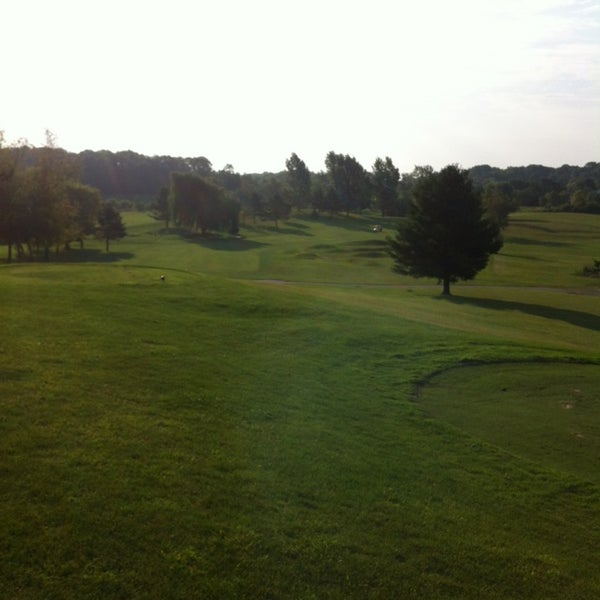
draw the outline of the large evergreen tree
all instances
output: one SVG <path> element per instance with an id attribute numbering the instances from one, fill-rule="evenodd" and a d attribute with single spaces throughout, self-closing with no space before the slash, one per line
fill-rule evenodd
<path id="1" fill-rule="evenodd" d="M 475 189 L 467 171 L 451 164 L 438 172 L 426 169 L 417 177 L 413 190 L 413 199 L 406 219 L 399 224 L 395 237 L 388 240 L 390 254 L 394 260 L 394 270 L 399 273 L 419 277 L 431 277 L 439 279 L 443 284 L 443 294 L 450 295 L 450 282 L 471 279 L 486 266 L 490 255 L 498 252 L 503 245 L 498 225 L 485 216 L 480 193 Z"/>

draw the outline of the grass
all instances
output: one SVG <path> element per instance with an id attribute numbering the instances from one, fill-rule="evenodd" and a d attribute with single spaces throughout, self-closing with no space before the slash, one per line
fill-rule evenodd
<path id="1" fill-rule="evenodd" d="M 600 591 L 596 556 L 599 543 L 597 455 L 600 311 L 594 281 L 575 274 L 593 255 L 600 218 L 520 212 L 510 226 L 504 251 L 472 285 L 457 285 L 449 302 L 428 282 L 399 279 L 389 272 L 389 259 L 381 254 L 381 235 L 367 230 L 372 218 L 293 220 L 280 228 L 247 227 L 242 240 L 183 238 L 140 214 L 127 214 L 129 235 L 108 256 L 91 243 L 84 263 L 76 253 L 57 263 L 6 265 L 0 268 L 3 327 L 0 372 L 0 596 L 14 598 L 518 598 L 594 598 Z M 271 278 L 300 283 L 281 285 L 260 283 Z"/>
<path id="2" fill-rule="evenodd" d="M 471 367 L 448 371 L 432 379 L 424 389 L 420 400 L 436 417 L 441 418 L 474 435 L 507 451 L 547 468 L 573 474 L 587 481 L 600 483 L 600 422 L 598 416 L 600 366 L 586 364 L 512 364 Z"/>

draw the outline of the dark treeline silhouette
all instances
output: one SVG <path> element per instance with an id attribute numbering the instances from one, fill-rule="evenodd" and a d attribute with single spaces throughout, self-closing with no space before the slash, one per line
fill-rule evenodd
<path id="1" fill-rule="evenodd" d="M 58 248 L 98 232 L 98 210 L 104 200 L 111 201 L 117 209 L 150 209 L 168 228 L 170 223 L 206 234 L 210 230 L 220 230 L 236 234 L 240 225 L 254 223 L 258 220 L 271 222 L 276 228 L 295 211 L 317 218 L 324 212 L 334 215 L 376 210 L 383 217 L 406 216 L 413 201 L 415 184 L 433 169 L 428 166 L 416 166 L 411 173 L 401 173 L 389 157 L 378 157 L 368 171 L 354 156 L 330 151 L 324 158 L 324 171 L 312 172 L 295 152 L 282 163 L 282 170 L 276 173 L 240 174 L 229 164 L 217 171 L 206 157 L 147 156 L 130 151 L 114 152 L 106 150 L 71 153 L 57 147 L 50 131 L 46 147 L 34 148 L 25 143 L 5 146 L 0 131 L 0 240 L 20 256 L 36 254 L 40 248 L 47 257 L 51 247 Z M 600 163 L 591 162 L 582 167 L 566 165 L 556 168 L 534 165 L 501 169 L 487 165 L 479 165 L 467 170 L 488 216 L 502 229 L 508 224 L 508 215 L 521 206 L 540 207 L 544 209 L 600 213 Z"/>

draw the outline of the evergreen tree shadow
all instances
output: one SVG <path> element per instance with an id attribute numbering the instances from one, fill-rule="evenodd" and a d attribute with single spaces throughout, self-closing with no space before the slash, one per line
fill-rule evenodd
<path id="1" fill-rule="evenodd" d="M 595 314 L 537 304 L 491 299 L 475 298 L 453 295 L 449 297 L 445 297 L 446 300 L 459 305 L 471 305 L 490 310 L 502 311 L 504 310 L 517 311 L 538 317 L 561 321 L 579 327 L 595 331 L 600 331 L 600 317 Z"/>

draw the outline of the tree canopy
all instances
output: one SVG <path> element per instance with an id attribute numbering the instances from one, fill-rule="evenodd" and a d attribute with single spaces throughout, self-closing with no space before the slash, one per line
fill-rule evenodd
<path id="1" fill-rule="evenodd" d="M 335 201 L 334 210 L 342 210 L 346 212 L 355 211 L 359 212 L 370 206 L 370 183 L 368 174 L 359 162 L 352 156 L 340 154 L 330 151 L 326 157 L 325 162 L 330 182 L 332 195 Z"/>
<path id="2" fill-rule="evenodd" d="M 108 202 L 103 204 L 98 215 L 98 220 L 99 226 L 97 232 L 98 237 L 105 240 L 106 247 L 106 251 L 109 252 L 109 244 L 111 240 L 115 240 L 123 238 L 127 233 L 120 214 L 112 203 Z"/>
<path id="3" fill-rule="evenodd" d="M 232 233 L 237 233 L 238 227 L 239 203 L 233 198 L 229 196 L 223 188 L 206 178 L 190 173 L 172 173 L 169 199 L 174 220 L 181 226 L 200 231 L 204 235 L 210 230 L 226 228 Z"/>
<path id="4" fill-rule="evenodd" d="M 292 153 L 289 159 L 286 160 L 287 178 L 291 193 L 291 199 L 293 204 L 298 210 L 306 207 L 309 203 L 311 195 L 311 174 L 304 161 L 298 157 L 297 153 Z"/>
<path id="5" fill-rule="evenodd" d="M 399 273 L 419 277 L 435 277 L 443 283 L 443 294 L 450 295 L 450 282 L 471 279 L 487 265 L 490 255 L 498 252 L 503 245 L 498 224 L 488 218 L 485 214 L 480 192 L 475 189 L 467 171 L 451 164 L 438 172 L 426 168 L 416 178 L 413 189 L 413 200 L 409 208 L 407 218 L 398 225 L 396 235 L 388 240 L 390 254 L 394 261 L 394 270 Z"/>
<path id="6" fill-rule="evenodd" d="M 391 158 L 387 157 L 384 159 L 378 157 L 373 165 L 371 179 L 374 197 L 377 208 L 381 211 L 382 216 L 396 215 L 400 212 L 399 193 L 399 186 L 400 176 L 399 169 L 395 167 Z"/>
<path id="7" fill-rule="evenodd" d="M 51 132 L 47 132 L 47 144 L 33 153 L 27 145 L 0 147 L 0 241 L 6 244 L 8 249 L 8 262 L 12 260 L 14 247 L 20 259 L 27 254 L 31 260 L 41 253 L 48 260 L 51 246 L 58 252 L 61 247 L 69 248 L 71 242 L 76 239 L 82 244 L 85 236 L 95 232 L 96 221 L 101 202 L 101 194 L 97 189 L 79 182 L 80 164 L 74 155 L 56 147 L 54 137 Z"/>

